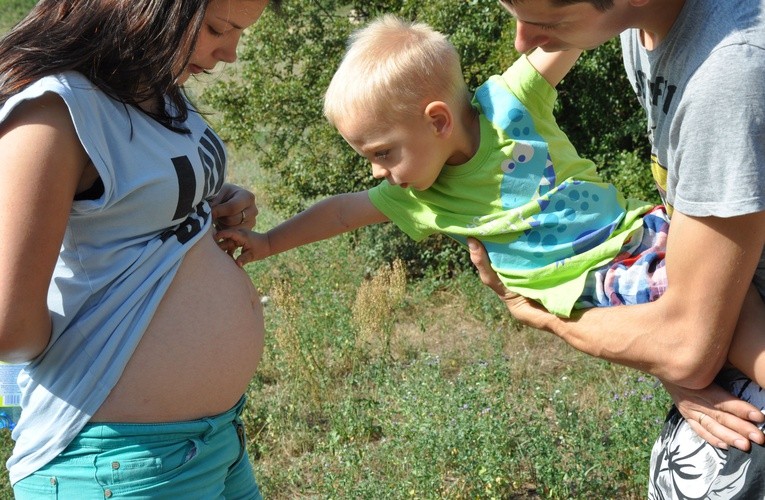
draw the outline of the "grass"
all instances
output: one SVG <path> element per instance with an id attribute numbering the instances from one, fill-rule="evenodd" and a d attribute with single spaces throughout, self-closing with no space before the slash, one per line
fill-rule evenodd
<path id="1" fill-rule="evenodd" d="M 653 380 L 635 371 L 583 356 L 549 334 L 519 327 L 509 320 L 497 298 L 470 272 L 444 283 L 428 278 L 408 284 L 400 265 L 373 271 L 365 267 L 348 236 L 304 247 L 246 267 L 254 282 L 266 298 L 267 351 L 249 392 L 248 424 L 250 452 L 266 498 L 645 498 L 650 447 L 659 431 L 669 399 Z M 247 165 L 245 153 L 235 160 L 234 179 L 246 185 L 252 179 L 262 207 L 258 225 L 265 230 L 280 220 L 268 210 L 268 194 L 258 192 L 256 167 Z"/>
<path id="2" fill-rule="evenodd" d="M 324 498 L 331 499 L 592 498 L 640 499 L 645 497 L 649 451 L 670 401 L 665 392 L 638 372 L 583 356 L 548 334 L 520 327 L 511 322 L 495 296 L 470 272 L 443 282 L 431 277 L 409 283 L 401 265 L 369 270 L 348 235 L 298 249 L 246 267 L 264 297 L 267 326 L 266 353 L 249 389 L 245 418 L 250 456 L 266 499 Z M 269 209 L 268 193 L 261 189 L 262 172 L 248 162 L 246 151 L 233 151 L 231 165 L 232 180 L 256 191 L 261 211 L 257 227 L 265 230 L 280 221 Z M 0 29 L 5 29 L 34 2 L 0 0 Z M 0 459 L 5 460 L 13 445 L 7 432 L 0 432 Z M 0 498 L 12 497 L 5 470 L 0 477 Z"/>
<path id="3" fill-rule="evenodd" d="M 0 33 L 3 33 L 9 29 L 15 22 L 23 17 L 31 8 L 35 4 L 35 0 L 0 0 Z"/>

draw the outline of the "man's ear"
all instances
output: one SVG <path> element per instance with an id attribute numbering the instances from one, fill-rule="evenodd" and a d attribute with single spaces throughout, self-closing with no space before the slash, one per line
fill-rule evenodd
<path id="1" fill-rule="evenodd" d="M 429 120 L 435 134 L 441 136 L 448 137 L 452 132 L 454 125 L 454 118 L 450 108 L 444 101 L 433 101 L 426 106 L 424 114 Z"/>

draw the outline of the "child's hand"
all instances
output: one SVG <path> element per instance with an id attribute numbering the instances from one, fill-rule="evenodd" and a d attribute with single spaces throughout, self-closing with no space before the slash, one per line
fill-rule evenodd
<path id="1" fill-rule="evenodd" d="M 233 256 L 234 249 L 241 248 L 241 252 L 239 256 L 234 261 L 241 267 L 250 262 L 263 259 L 271 255 L 269 239 L 267 234 L 259 233 L 242 229 L 225 229 L 216 233 L 215 239 L 219 247 L 228 253 Z"/>

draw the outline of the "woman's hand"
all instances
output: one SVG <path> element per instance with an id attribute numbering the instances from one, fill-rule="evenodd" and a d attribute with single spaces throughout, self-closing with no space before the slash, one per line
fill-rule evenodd
<path id="1" fill-rule="evenodd" d="M 258 213 L 254 193 L 233 184 L 225 183 L 211 203 L 214 224 L 217 230 L 230 229 L 237 229 L 250 230 L 254 227 Z M 233 257 L 234 253 L 238 247 L 231 239 L 219 239 L 216 234 L 216 241 L 221 249 Z"/>
<path id="2" fill-rule="evenodd" d="M 693 390 L 662 381 L 663 385 L 672 398 L 678 410 L 692 428 L 699 436 L 710 444 L 719 448 L 727 449 L 729 445 L 744 451 L 749 451 L 752 441 L 760 445 L 765 444 L 765 435 L 753 422 L 765 422 L 765 416 L 754 406 L 737 398 L 720 386 L 713 384 L 703 389 Z"/>
<path id="3" fill-rule="evenodd" d="M 225 183 L 217 195 L 211 202 L 213 219 L 216 226 L 221 229 L 225 228 L 246 229 L 248 230 L 254 227 L 258 213 L 257 207 L 255 204 L 255 197 L 253 193 L 243 188 L 233 184 Z"/>

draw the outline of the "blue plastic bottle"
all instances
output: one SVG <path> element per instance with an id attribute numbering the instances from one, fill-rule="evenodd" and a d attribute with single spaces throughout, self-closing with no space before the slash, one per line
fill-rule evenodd
<path id="1" fill-rule="evenodd" d="M 12 430 L 18 421 L 21 413 L 21 408 L 20 404 L 21 396 L 20 390 L 17 383 L 18 374 L 24 366 L 23 364 L 9 364 L 0 362 L 0 429 L 7 429 Z"/>

